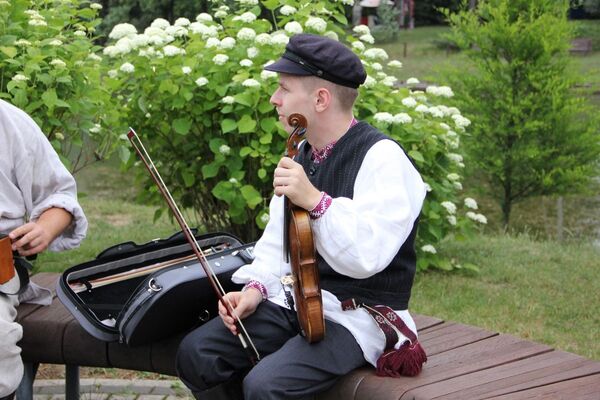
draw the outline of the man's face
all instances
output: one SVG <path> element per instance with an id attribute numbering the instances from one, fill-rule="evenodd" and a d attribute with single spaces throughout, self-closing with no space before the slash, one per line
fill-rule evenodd
<path id="1" fill-rule="evenodd" d="M 313 100 L 310 92 L 307 88 L 302 77 L 281 73 L 279 75 L 279 85 L 277 89 L 270 98 L 270 101 L 276 108 L 280 121 L 287 132 L 291 133 L 293 129 L 288 123 L 288 118 L 291 114 L 298 113 L 303 115 L 310 121 Z"/>

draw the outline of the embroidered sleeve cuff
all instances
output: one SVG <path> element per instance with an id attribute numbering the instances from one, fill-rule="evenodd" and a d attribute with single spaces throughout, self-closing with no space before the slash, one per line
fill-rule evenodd
<path id="1" fill-rule="evenodd" d="M 255 288 L 255 289 L 259 290 L 262 296 L 262 301 L 263 301 L 267 300 L 268 296 L 267 290 L 265 286 L 261 283 L 257 281 L 253 280 L 251 281 L 250 281 L 243 287 L 242 291 L 245 291 L 251 288 Z"/>
<path id="2" fill-rule="evenodd" d="M 313 219 L 317 219 L 321 217 L 327 210 L 331 204 L 332 202 L 332 197 L 327 194 L 328 193 L 322 192 L 321 193 L 322 195 L 320 200 L 316 207 L 312 209 L 309 213 L 310 217 Z"/>

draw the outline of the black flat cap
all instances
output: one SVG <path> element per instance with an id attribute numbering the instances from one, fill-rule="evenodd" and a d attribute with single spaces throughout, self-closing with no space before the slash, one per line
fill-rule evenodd
<path id="1" fill-rule="evenodd" d="M 357 89 L 366 80 L 366 73 L 359 57 L 343 44 L 335 40 L 321 36 L 309 34 L 298 34 L 291 37 L 281 58 L 277 61 L 264 67 L 265 70 L 296 75 L 306 76 L 313 75 L 340 85 Z"/>

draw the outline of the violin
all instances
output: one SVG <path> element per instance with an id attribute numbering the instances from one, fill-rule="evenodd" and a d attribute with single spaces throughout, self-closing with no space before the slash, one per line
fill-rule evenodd
<path id="1" fill-rule="evenodd" d="M 309 343 L 318 342 L 324 338 L 325 329 L 319 276 L 309 212 L 295 205 L 285 196 L 284 201 L 284 255 L 286 260 L 290 262 L 292 273 L 292 285 L 294 289 L 295 304 L 299 323 L 304 336 Z M 307 119 L 302 114 L 291 114 L 288 119 L 288 124 L 294 128 L 287 141 L 286 156 L 293 158 L 298 154 L 299 147 L 307 126 Z"/>

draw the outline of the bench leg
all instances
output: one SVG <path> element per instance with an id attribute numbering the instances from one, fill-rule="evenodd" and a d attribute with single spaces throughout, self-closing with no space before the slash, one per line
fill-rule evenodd
<path id="1" fill-rule="evenodd" d="M 16 391 L 16 396 L 17 400 L 33 400 L 33 385 L 39 364 L 35 363 L 26 362 L 24 365 L 24 374 L 20 384 Z"/>
<path id="2" fill-rule="evenodd" d="M 66 367 L 66 375 L 65 400 L 79 400 L 80 387 L 79 386 L 79 366 L 67 364 Z"/>

